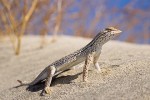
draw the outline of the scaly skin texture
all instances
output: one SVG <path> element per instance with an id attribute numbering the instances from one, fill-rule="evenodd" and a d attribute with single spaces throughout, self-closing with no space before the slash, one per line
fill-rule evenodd
<path id="1" fill-rule="evenodd" d="M 40 81 L 46 79 L 45 84 L 45 88 L 43 89 L 43 93 L 51 94 L 50 93 L 50 85 L 53 77 L 64 71 L 65 71 L 78 64 L 84 61 L 85 61 L 85 64 L 83 68 L 83 81 L 86 82 L 88 77 L 88 69 L 91 64 L 94 64 L 95 68 L 99 71 L 100 71 L 100 68 L 98 63 L 98 59 L 100 55 L 103 44 L 104 44 L 110 40 L 111 39 L 117 36 L 121 33 L 121 31 L 117 29 L 112 27 L 107 27 L 109 28 L 106 28 L 102 31 L 97 34 L 91 42 L 84 47 L 71 54 L 60 59 L 54 62 L 44 69 L 37 77 L 34 81 L 29 84 L 30 86 L 33 85 L 34 85 Z M 20 83 L 22 83 L 21 81 Z"/>

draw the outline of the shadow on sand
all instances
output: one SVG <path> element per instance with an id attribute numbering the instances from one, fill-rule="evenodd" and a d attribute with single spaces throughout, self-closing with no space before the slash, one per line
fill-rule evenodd
<path id="1" fill-rule="evenodd" d="M 70 84 L 72 80 L 76 79 L 76 77 L 77 79 L 79 75 L 83 73 L 79 73 L 75 75 L 70 75 L 57 77 L 52 79 L 51 87 L 52 86 L 54 86 L 58 84 Z M 44 85 L 45 81 L 41 81 L 43 82 L 40 82 L 32 86 L 29 86 L 25 89 L 32 92 L 36 92 L 44 89 Z"/>

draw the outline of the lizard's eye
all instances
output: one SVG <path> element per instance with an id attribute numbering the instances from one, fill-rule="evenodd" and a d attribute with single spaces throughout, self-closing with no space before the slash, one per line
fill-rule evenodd
<path id="1" fill-rule="evenodd" d="M 105 28 L 105 30 L 110 31 L 114 31 L 119 30 L 113 27 L 107 27 L 109 28 Z"/>

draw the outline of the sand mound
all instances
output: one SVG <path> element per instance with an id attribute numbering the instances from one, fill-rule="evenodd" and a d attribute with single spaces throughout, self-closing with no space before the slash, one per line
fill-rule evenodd
<path id="1" fill-rule="evenodd" d="M 77 67 L 76 69 L 63 73 L 53 80 L 51 89 L 52 89 L 51 95 L 47 96 L 40 96 L 41 90 L 43 88 L 43 84 L 37 85 L 26 91 L 27 86 L 17 87 L 19 88 L 13 88 L 19 84 L 16 80 L 21 79 L 19 80 L 31 82 L 45 67 L 54 61 L 66 55 L 71 53 L 87 44 L 91 39 L 86 39 L 75 37 L 66 37 L 68 36 L 59 37 L 57 42 L 53 43 L 48 43 L 46 47 L 42 49 L 39 48 L 40 38 L 33 36 L 28 36 L 23 38 L 22 48 L 21 55 L 17 56 L 14 55 L 12 50 L 11 45 L 8 41 L 4 43 L 0 43 L 0 100 L 26 100 L 31 99 L 35 100 L 48 99 L 55 100 L 53 99 L 64 100 L 103 100 L 101 99 L 108 100 L 124 99 L 137 100 L 150 99 L 150 46 L 146 45 L 137 45 L 124 43 L 113 41 L 108 42 L 103 48 L 102 53 L 99 60 L 99 63 L 102 69 L 102 73 L 96 73 L 95 69 L 91 66 L 89 73 L 89 82 L 85 83 L 82 82 L 82 67 Z M 47 37 L 49 42 L 51 37 Z M 82 65 L 77 66 L 83 66 Z"/>

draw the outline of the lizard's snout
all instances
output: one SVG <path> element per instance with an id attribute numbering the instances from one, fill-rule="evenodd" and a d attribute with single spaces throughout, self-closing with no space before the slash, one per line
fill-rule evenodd
<path id="1" fill-rule="evenodd" d="M 123 31 L 117 29 L 117 30 L 112 31 L 111 34 L 119 34 Z"/>
<path id="2" fill-rule="evenodd" d="M 105 29 L 107 31 L 112 33 L 110 34 L 118 34 L 122 32 L 122 31 L 113 27 L 109 27 Z"/>

